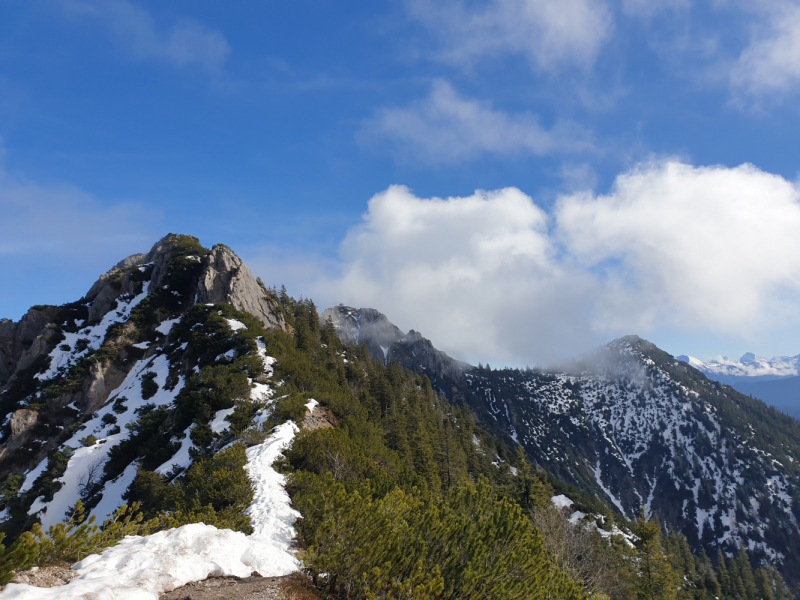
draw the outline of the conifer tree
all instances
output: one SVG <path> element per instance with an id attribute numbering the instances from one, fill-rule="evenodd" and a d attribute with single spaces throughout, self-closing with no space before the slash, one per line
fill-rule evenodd
<path id="1" fill-rule="evenodd" d="M 742 582 L 743 596 L 746 600 L 756 600 L 757 591 L 755 581 L 753 575 L 753 570 L 748 557 L 747 553 L 743 547 L 740 547 L 736 560 L 738 564 L 739 571 Z"/>
<path id="2" fill-rule="evenodd" d="M 515 487 L 515 498 L 520 505 L 524 510 L 529 511 L 536 507 L 543 508 L 550 505 L 553 494 L 552 488 L 542 475 L 536 472 L 528 461 L 524 451 L 521 446 L 517 446 L 516 455 L 517 461 L 519 465 L 517 468 L 517 476 L 514 481 Z"/>
<path id="3" fill-rule="evenodd" d="M 736 595 L 732 585 L 730 575 L 727 568 L 725 558 L 720 547 L 718 548 L 716 561 L 717 563 L 717 576 L 721 589 L 721 593 L 726 596 L 733 597 Z"/>
<path id="4" fill-rule="evenodd" d="M 643 509 L 633 528 L 633 533 L 639 538 L 636 542 L 638 575 L 635 584 L 636 597 L 640 600 L 672 600 L 676 599 L 677 577 L 670 563 L 669 557 L 663 552 L 661 528 L 656 520 L 647 521 Z"/>

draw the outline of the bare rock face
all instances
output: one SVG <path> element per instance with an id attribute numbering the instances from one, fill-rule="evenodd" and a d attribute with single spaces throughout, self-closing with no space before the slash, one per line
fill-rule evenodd
<path id="1" fill-rule="evenodd" d="M 18 323 L 7 319 L 0 320 L 0 386 L 11 378 L 16 371 L 26 368 L 48 349 L 48 340 L 52 332 L 47 326 L 52 320 L 55 307 L 31 308 Z"/>
<path id="2" fill-rule="evenodd" d="M 85 414 L 91 414 L 104 405 L 110 393 L 120 385 L 124 380 L 127 373 L 113 365 L 112 362 L 105 362 L 94 363 L 91 367 L 87 378 L 84 383 L 83 393 L 80 403 L 85 404 L 84 411 Z"/>
<path id="3" fill-rule="evenodd" d="M 14 438 L 22 435 L 28 430 L 35 425 L 38 419 L 38 415 L 37 411 L 26 409 L 19 409 L 13 413 L 10 423 L 11 433 Z"/>
<path id="4" fill-rule="evenodd" d="M 448 393 L 454 384 L 463 381 L 463 372 L 471 366 L 452 358 L 445 353 L 435 348 L 430 341 L 414 330 L 404 334 L 400 329 L 390 322 L 386 316 L 372 308 L 356 308 L 341 305 L 326 309 L 319 317 L 323 323 L 330 318 L 340 339 L 347 344 L 365 344 L 373 357 L 384 363 L 395 362 L 419 374 L 428 375 L 435 387 Z"/>
<path id="5" fill-rule="evenodd" d="M 250 270 L 234 252 L 224 245 L 215 245 L 204 263 L 205 271 L 198 284 L 196 303 L 226 303 L 241 311 L 250 313 L 260 319 L 267 327 L 285 330 L 286 326 L 283 316 L 277 309 L 274 302 L 268 298 L 265 291 L 255 278 Z"/>
<path id="6" fill-rule="evenodd" d="M 2 460 L 24 444 L 29 441 L 32 435 L 31 429 L 35 426 L 38 420 L 38 412 L 30 409 L 17 409 L 11 416 L 10 422 L 11 436 L 2 444 L 0 444 L 0 460 Z"/>

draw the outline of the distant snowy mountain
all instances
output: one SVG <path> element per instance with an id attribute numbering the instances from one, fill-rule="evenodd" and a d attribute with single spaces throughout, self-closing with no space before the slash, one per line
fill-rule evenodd
<path id="1" fill-rule="evenodd" d="M 738 361 L 722 356 L 703 361 L 694 357 L 684 355 L 676 356 L 677 360 L 685 362 L 702 372 L 711 379 L 729 385 L 740 392 L 759 399 L 796 418 L 800 418 L 800 355 L 790 357 L 780 356 L 769 359 L 746 352 Z"/>
<path id="2" fill-rule="evenodd" d="M 751 381 L 755 379 L 767 380 L 800 375 L 800 355 L 790 357 L 780 356 L 769 359 L 747 352 L 738 361 L 722 356 L 712 358 L 704 361 L 694 357 L 683 355 L 675 357 L 680 361 L 685 362 L 696 368 L 711 378 L 724 383 L 731 384 L 746 378 Z"/>

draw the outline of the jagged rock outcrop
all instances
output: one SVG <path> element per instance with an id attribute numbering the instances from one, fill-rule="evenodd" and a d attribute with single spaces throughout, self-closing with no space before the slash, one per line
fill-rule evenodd
<path id="1" fill-rule="evenodd" d="M 48 326 L 53 320 L 57 311 L 56 307 L 37 307 L 29 310 L 18 323 L 7 319 L 0 320 L 0 386 L 11 378 L 17 370 L 26 369 L 40 356 L 46 353 L 49 348 L 49 339 L 54 334 L 54 330 Z"/>
<path id="2" fill-rule="evenodd" d="M 134 278 L 123 276 L 135 267 L 142 268 L 152 265 L 153 269 L 150 278 L 150 285 L 154 289 L 162 285 L 168 273 L 170 265 L 177 251 L 182 236 L 174 234 L 169 234 L 156 243 L 147 254 L 134 254 L 122 260 L 96 281 L 85 296 L 85 300 L 91 303 L 89 307 L 88 322 L 94 322 L 99 320 L 115 307 L 119 298 L 125 295 L 133 295 L 136 285 Z M 201 260 L 201 256 L 197 256 L 197 260 Z"/>
<path id="3" fill-rule="evenodd" d="M 215 303 L 220 302 L 229 304 L 238 310 L 249 313 L 257 317 L 269 327 L 275 327 L 285 330 L 286 326 L 283 316 L 278 310 L 275 302 L 267 297 L 266 290 L 261 286 L 247 266 L 231 249 L 223 245 L 216 245 L 204 260 L 204 272 L 197 285 L 196 303 Z"/>
<path id="4" fill-rule="evenodd" d="M 432 343 L 418 332 L 411 330 L 406 334 L 388 320 L 386 316 L 373 308 L 356 308 L 341 305 L 326 309 L 319 317 L 323 323 L 330 317 L 341 340 L 349 344 L 365 344 L 374 358 L 385 363 L 393 361 L 417 373 L 427 375 L 436 389 L 442 391 L 451 399 L 458 395 L 453 391 L 464 384 L 463 375 L 465 369 L 472 368 L 466 363 L 456 360 L 434 347 Z"/>
<path id="5" fill-rule="evenodd" d="M 38 411 L 27 409 L 20 409 L 13 412 L 9 421 L 10 435 L 6 441 L 0 445 L 0 461 L 2 461 L 13 452 L 29 441 L 31 437 L 31 431 L 38 421 Z"/>

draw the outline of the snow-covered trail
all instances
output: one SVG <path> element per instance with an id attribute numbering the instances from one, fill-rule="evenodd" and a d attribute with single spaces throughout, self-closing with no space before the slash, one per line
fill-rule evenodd
<path id="1" fill-rule="evenodd" d="M 1 600 L 113 600 L 157 600 L 160 593 L 212 576 L 231 576 L 245 577 L 256 571 L 263 576 L 285 575 L 299 569 L 299 562 L 291 552 L 291 541 L 294 534 L 293 525 L 299 515 L 291 506 L 290 499 L 283 486 L 286 479 L 272 468 L 273 462 L 291 442 L 299 429 L 293 421 L 277 426 L 265 442 L 247 449 L 248 462 L 245 468 L 254 485 L 254 499 L 249 510 L 255 532 L 249 536 L 229 530 L 221 530 L 202 523 L 192 524 L 142 537 L 130 536 L 98 555 L 92 555 L 73 566 L 79 575 L 63 587 L 39 588 L 21 584 L 8 584 L 0 594 Z M 313 399 L 307 406 L 311 410 L 316 403 Z"/>

